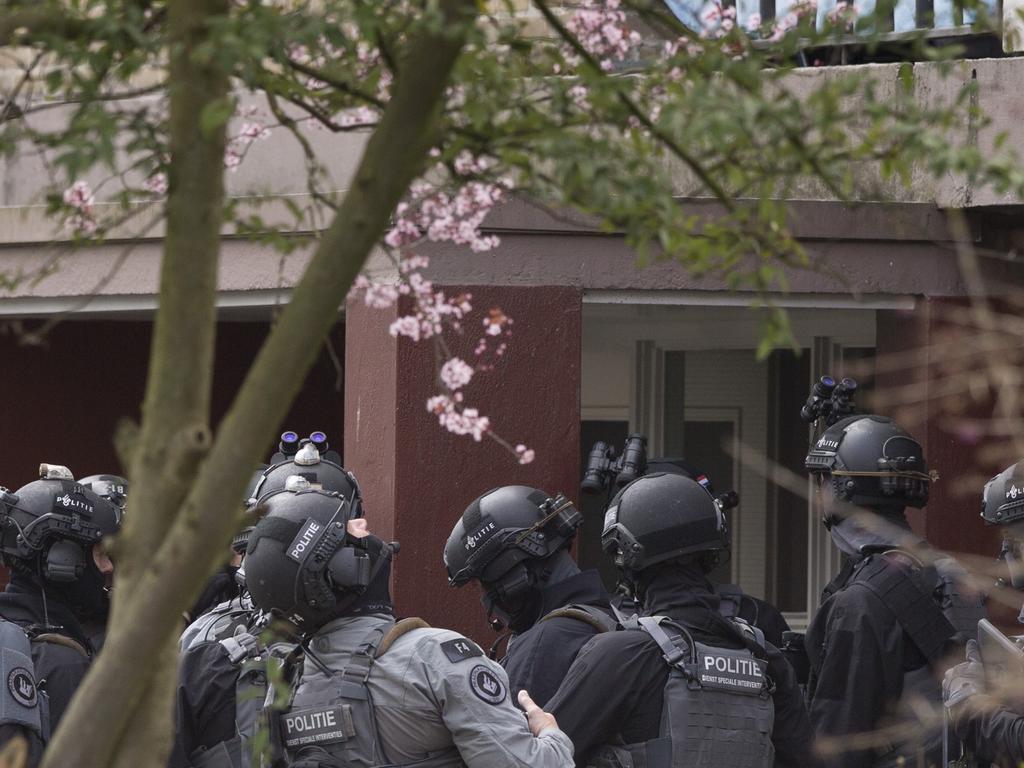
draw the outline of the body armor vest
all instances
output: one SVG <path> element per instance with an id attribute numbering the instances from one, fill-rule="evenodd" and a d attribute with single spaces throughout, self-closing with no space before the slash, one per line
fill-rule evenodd
<path id="1" fill-rule="evenodd" d="M 296 647 L 292 644 L 283 642 L 274 644 L 267 648 L 262 645 L 256 636 L 250 633 L 241 633 L 219 640 L 229 659 L 240 670 L 235 685 L 235 733 L 234 737 L 207 750 L 200 751 L 190 756 L 191 768 L 251 768 L 253 764 L 252 747 L 253 739 L 261 723 L 261 715 L 267 702 L 273 697 L 273 691 L 268 685 L 267 665 L 274 662 L 280 669 Z"/>
<path id="2" fill-rule="evenodd" d="M 647 632 L 657 643 L 671 671 L 664 690 L 661 724 L 658 738 L 645 742 L 621 746 L 605 746 L 598 749 L 589 763 L 596 768 L 770 768 L 774 761 L 774 749 L 771 739 L 774 722 L 773 685 L 766 673 L 766 663 L 763 658 L 763 636 L 743 622 L 734 622 L 751 646 L 762 648 L 760 656 L 748 648 L 734 649 L 716 647 L 697 642 L 684 627 L 665 617 L 641 617 L 633 628 Z"/>
<path id="3" fill-rule="evenodd" d="M 926 665 L 904 671 L 900 696 L 892 713 L 899 723 L 920 723 L 922 705 L 941 708 L 941 691 L 939 682 L 952 652 L 962 657 L 963 644 L 977 633 L 977 622 L 986 615 L 981 600 L 962 593 L 961 586 L 965 580 L 965 573 L 952 558 L 940 557 L 928 566 L 912 553 L 901 549 L 892 549 L 877 555 L 870 555 L 845 567 L 847 578 L 826 594 L 850 588 L 863 588 L 873 593 L 895 617 L 906 636 L 926 660 Z M 943 735 L 941 726 L 937 723 L 913 728 L 913 741 L 891 743 L 877 752 L 876 768 L 897 768 L 923 759 L 928 765 L 941 763 Z"/>

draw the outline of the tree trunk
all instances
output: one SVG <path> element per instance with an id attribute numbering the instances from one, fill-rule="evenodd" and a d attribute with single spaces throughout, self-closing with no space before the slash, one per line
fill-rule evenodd
<path id="1" fill-rule="evenodd" d="M 330 227 L 324 232 L 308 268 L 260 352 L 204 458 L 214 322 L 216 246 L 197 234 L 215 220 L 219 228 L 222 162 L 212 145 L 223 151 L 223 129 L 214 137 L 197 137 L 201 110 L 192 102 L 187 114 L 185 94 L 172 101 L 172 127 L 208 149 L 206 169 L 183 160 L 172 180 L 160 302 L 141 433 L 132 464 L 132 493 L 128 523 L 119 547 L 117 599 L 105 648 L 74 700 L 44 758 L 44 768 L 84 765 L 164 766 L 173 678 L 159 672 L 159 657 L 178 632 L 179 618 L 231 541 L 238 518 L 228 512 L 237 508 L 252 468 L 263 458 L 259 453 L 282 420 L 352 284 L 412 180 L 421 173 L 437 134 L 437 122 L 449 78 L 476 10 L 472 0 L 451 0 L 441 4 L 448 21 L 425 29 L 411 40 L 399 64 L 391 99 L 366 148 L 352 185 Z M 212 89 L 193 89 L 189 79 L 210 76 L 191 60 L 187 44 L 176 51 L 175 87 L 211 102 L 219 98 Z M 176 9 L 190 11 L 189 22 L 207 18 L 216 7 L 193 0 Z M 177 193 L 179 213 L 203 203 L 198 220 L 169 215 Z M 218 183 L 202 190 L 187 184 L 215 168 Z M 203 27 L 186 23 L 182 39 L 194 45 Z"/>

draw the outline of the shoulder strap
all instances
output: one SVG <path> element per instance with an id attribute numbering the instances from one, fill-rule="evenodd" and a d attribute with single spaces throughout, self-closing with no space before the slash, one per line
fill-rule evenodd
<path id="1" fill-rule="evenodd" d="M 237 665 L 246 659 L 256 655 L 260 649 L 259 639 L 249 633 L 241 633 L 223 639 L 219 641 L 221 645 L 227 653 L 230 660 L 233 664 Z"/>
<path id="2" fill-rule="evenodd" d="M 89 658 L 89 654 L 83 646 L 72 638 L 58 633 L 44 633 L 32 636 L 32 640 L 38 642 L 44 642 L 52 644 L 59 645 L 69 648 L 79 653 L 84 657 Z"/>
<path id="3" fill-rule="evenodd" d="M 728 620 L 737 629 L 748 649 L 763 658 L 767 655 L 767 645 L 764 633 L 760 628 L 749 623 L 745 620 L 739 617 L 735 617 Z"/>
<path id="4" fill-rule="evenodd" d="M 569 618 L 578 620 L 591 626 L 599 633 L 614 631 L 620 627 L 618 622 L 602 610 L 594 606 L 579 604 L 572 604 L 550 612 L 540 619 L 538 623 L 557 618 Z"/>
<path id="5" fill-rule="evenodd" d="M 880 556 L 870 557 L 858 571 L 851 585 L 859 585 L 871 591 L 887 606 L 911 640 L 917 647 L 931 666 L 939 663 L 949 641 L 955 636 L 955 629 L 935 601 L 932 594 L 922 586 L 918 578 L 885 556 L 894 554 L 907 557 L 916 563 L 921 562 L 912 555 L 902 550 L 891 550 Z"/>
<path id="6" fill-rule="evenodd" d="M 684 627 L 663 616 L 655 616 L 651 617 L 640 617 L 636 620 L 640 630 L 647 632 L 658 645 L 662 652 L 663 658 L 669 666 L 682 668 L 685 662 L 693 663 L 694 641 L 688 630 Z M 662 628 L 662 622 L 680 631 L 681 635 L 671 636 Z M 685 640 L 681 648 L 679 640 Z"/>
<path id="7" fill-rule="evenodd" d="M 401 620 L 394 624 L 390 630 L 383 636 L 377 649 L 375 655 L 377 659 L 389 651 L 395 641 L 406 634 L 414 630 L 424 628 L 430 628 L 429 624 L 420 618 L 416 617 L 412 617 Z"/>

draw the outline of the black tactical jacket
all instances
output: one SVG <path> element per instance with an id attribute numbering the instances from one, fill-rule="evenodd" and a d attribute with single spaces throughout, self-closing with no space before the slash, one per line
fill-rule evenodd
<path id="1" fill-rule="evenodd" d="M 805 642 L 811 665 L 811 678 L 809 688 L 809 714 L 817 737 L 828 737 L 843 749 L 826 760 L 827 765 L 845 768 L 867 768 L 880 762 L 876 749 L 854 749 L 845 737 L 855 734 L 870 734 L 886 724 L 903 692 L 905 674 L 924 670 L 928 662 L 904 631 L 897 618 L 876 594 L 866 589 L 850 589 L 856 579 L 859 560 L 847 560 L 839 574 L 825 589 L 825 600 L 808 627 Z M 930 699 L 937 705 L 941 704 L 940 687 L 936 679 Z"/>
<path id="2" fill-rule="evenodd" d="M 506 657 L 501 662 L 507 673 L 512 691 L 527 690 L 536 703 L 543 707 L 558 688 L 581 648 L 597 634 L 596 628 L 580 620 L 566 617 L 556 617 L 538 623 L 525 632 L 515 636 L 510 643 Z M 555 610 L 573 604 L 593 606 L 602 609 L 611 619 L 614 615 L 609 604 L 609 597 L 596 570 L 587 570 L 542 590 L 539 616 L 543 617 Z"/>
<path id="3" fill-rule="evenodd" d="M 60 635 L 73 643 L 37 641 L 31 644 L 32 657 L 37 686 L 48 695 L 49 702 L 49 729 L 51 733 L 55 731 L 74 693 L 84 677 L 92 660 L 93 648 L 75 615 L 52 595 L 48 592 L 44 614 L 42 591 L 39 585 L 18 574 L 14 574 L 11 582 L 0 596 L 0 617 L 27 629 L 42 631 L 48 617 L 50 634 Z M 29 766 L 36 766 L 42 757 L 43 743 L 35 734 L 28 733 L 20 726 L 0 724 L 0 747 L 15 735 L 23 735 L 29 740 Z"/>
<path id="4" fill-rule="evenodd" d="M 186 768 L 190 763 L 189 757 L 197 751 L 211 748 L 235 736 L 236 686 L 239 675 L 239 666 L 231 662 L 225 647 L 216 640 L 202 643 L 185 651 L 181 657 L 176 698 L 176 732 L 169 765 L 173 768 Z"/>

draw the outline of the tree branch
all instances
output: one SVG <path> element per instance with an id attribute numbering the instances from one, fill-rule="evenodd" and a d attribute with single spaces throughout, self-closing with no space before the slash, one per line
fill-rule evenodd
<path id="1" fill-rule="evenodd" d="M 413 179 L 423 171 L 436 135 L 445 89 L 475 13 L 473 0 L 448 0 L 441 4 L 448 23 L 424 29 L 411 41 L 380 124 L 369 141 L 351 187 L 331 225 L 326 230 L 305 273 L 250 370 L 169 530 L 166 520 L 158 521 L 160 545 L 152 548 L 145 569 L 134 568 L 131 590 L 119 598 L 105 647 L 72 704 L 46 756 L 43 768 L 72 765 L 107 765 L 117 742 L 126 736 L 125 725 L 156 677 L 152 665 L 191 599 L 230 540 L 238 519 L 228 511 L 238 508 L 247 476 L 237 468 L 257 465 L 264 446 L 287 411 L 318 351 L 317 341 L 327 333 L 353 281 L 387 225 L 392 212 Z M 176 393 L 151 382 L 160 372 L 180 384 L 182 373 L 175 374 L 154 357 L 150 390 L 173 399 Z M 158 400 L 147 396 L 145 418 L 159 424 Z M 133 508 L 154 522 L 133 486 Z M 175 264 L 184 258 L 193 263 L 182 269 L 197 269 L 194 252 L 176 253 Z M 145 446 L 139 446 L 133 467 L 143 470 Z M 179 183 L 177 194 L 198 192 Z M 155 538 L 138 534 L 132 545 Z M 165 255 L 164 277 L 172 278 L 167 260 Z M 178 239 L 174 247 L 184 249 L 186 241 Z M 219 156 L 213 166 L 222 170 Z"/>
<path id="2" fill-rule="evenodd" d="M 160 301 L 154 328 L 142 426 L 128 473 L 133 479 L 133 514 L 127 516 L 119 541 L 118 579 L 133 589 L 114 591 L 114 617 L 130 617 L 125 621 L 111 621 L 109 647 L 123 649 L 101 657 L 77 694 L 44 756 L 43 768 L 76 765 L 123 766 L 140 753 L 131 747 L 132 738 L 149 740 L 154 763 L 162 763 L 169 747 L 170 723 L 156 714 L 166 710 L 173 688 L 152 663 L 163 657 L 181 609 L 169 611 L 157 633 L 141 640 L 133 635 L 140 629 L 133 615 L 152 587 L 150 559 L 160 548 L 194 476 L 202 446 L 197 446 L 209 420 L 216 310 L 217 274 L 224 194 L 223 158 L 226 140 L 226 122 L 212 128 L 203 124 L 203 114 L 228 98 L 229 79 L 216 63 L 196 56 L 195 51 L 210 41 L 212 21 L 228 14 L 228 0 L 171 0 L 168 11 L 170 104 L 169 124 L 171 161 L 166 234 L 161 268 Z M 120 657 L 126 642 L 147 655 L 121 670 L 102 663 Z M 201 561 L 213 561 L 210 546 Z M 177 566 L 192 559 L 184 556 Z"/>
<path id="3" fill-rule="evenodd" d="M 688 166 L 727 210 L 733 211 L 736 207 L 734 200 L 708 173 L 700 161 L 675 141 L 650 120 L 649 116 L 625 93 L 619 90 L 616 95 L 621 104 L 656 138 L 674 155 Z M 607 77 L 600 65 L 565 26 L 544 0 L 535 0 L 535 5 L 544 17 L 554 28 L 560 37 L 600 76 Z"/>
<path id="4" fill-rule="evenodd" d="M 0 15 L 0 45 L 7 45 L 15 43 L 28 43 L 47 36 L 54 36 L 72 38 L 81 36 L 93 26 L 85 19 L 70 17 L 61 5 L 49 3 L 44 5 L 7 11 Z"/>

